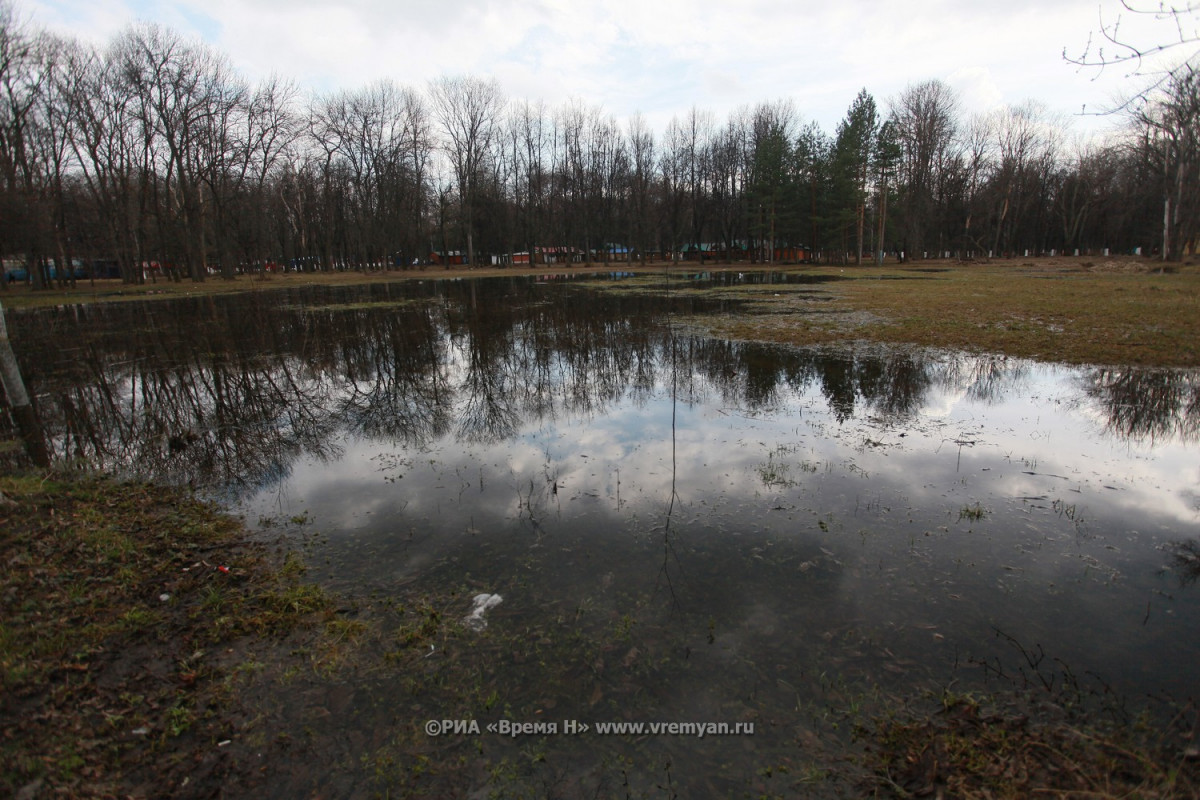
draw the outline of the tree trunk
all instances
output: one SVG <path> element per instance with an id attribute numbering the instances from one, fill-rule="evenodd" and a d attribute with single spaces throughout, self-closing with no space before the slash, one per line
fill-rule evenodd
<path id="1" fill-rule="evenodd" d="M 15 356 L 8 338 L 3 308 L 0 304 L 0 377 L 28 455 L 32 462 L 40 468 L 49 468 L 50 460 L 40 423 L 27 393 Z"/>
<path id="2" fill-rule="evenodd" d="M 1164 200 L 1163 227 L 1161 261 L 1169 261 L 1170 245 L 1171 201 L 1169 194 Z"/>
<path id="3" fill-rule="evenodd" d="M 876 263 L 879 267 L 883 265 L 885 256 L 884 249 L 884 245 L 886 229 L 887 205 L 887 198 L 886 185 L 883 185 L 880 194 L 880 206 L 878 232 L 878 239 L 876 245 L 877 254 Z"/>
<path id="4" fill-rule="evenodd" d="M 860 200 L 857 207 L 856 232 L 856 253 L 855 262 L 856 266 L 861 266 L 862 262 L 864 233 L 865 209 L 865 203 Z"/>

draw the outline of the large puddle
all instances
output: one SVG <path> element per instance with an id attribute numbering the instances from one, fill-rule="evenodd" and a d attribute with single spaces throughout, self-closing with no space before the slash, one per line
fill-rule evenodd
<path id="1" fill-rule="evenodd" d="M 393 628 L 380 653 L 393 667 L 342 680 L 351 696 L 331 703 L 328 691 L 299 692 L 290 716 L 348 741 L 335 760 L 345 783 L 326 783 L 329 763 L 296 785 L 464 792 L 507 786 L 544 787 L 549 795 L 739 794 L 828 779 L 860 706 L 878 698 L 1015 686 L 1064 688 L 1116 715 L 1193 694 L 1200 651 L 1196 537 L 1200 520 L 1200 379 L 1192 372 L 1072 368 L 993 357 L 864 346 L 804 350 L 725 342 L 684 333 L 674 315 L 736 310 L 729 302 L 651 292 L 616 297 L 563 280 L 440 282 L 59 310 L 20 315 L 11 329 L 53 435 L 57 454 L 117 471 L 194 484 L 223 499 L 273 536 L 284 530 L 307 549 L 311 577 L 372 609 L 391 609 Z M 595 726 L 611 722 L 753 723 L 754 733 L 605 735 Z M 435 738 L 423 732 L 427 719 L 462 720 L 459 732 Z M 543 725 L 514 738 L 486 726 L 506 723 Z M 487 593 L 497 601 L 466 625 L 474 596 Z"/>

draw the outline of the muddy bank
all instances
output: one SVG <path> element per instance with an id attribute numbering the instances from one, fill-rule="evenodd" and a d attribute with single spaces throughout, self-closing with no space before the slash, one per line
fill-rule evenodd
<path id="1" fill-rule="evenodd" d="M 672 763 L 634 764 L 621 754 L 641 737 L 575 738 L 588 755 L 566 762 L 562 736 L 430 736 L 420 723 L 430 719 L 545 719 L 602 714 L 614 702 L 638 720 L 644 672 L 687 668 L 699 654 L 676 651 L 649 622 L 627 615 L 596 631 L 522 625 L 496 605 L 497 625 L 470 625 L 470 581 L 451 581 L 443 594 L 336 598 L 304 580 L 299 559 L 247 541 L 241 523 L 177 490 L 99 480 L 0 477 L 0 525 L 7 568 L 3 577 L 3 704 L 0 708 L 3 792 L 12 797 L 215 797 L 320 795 L 442 797 L 486 790 L 494 796 L 570 797 L 621 790 L 623 796 L 661 796 L 654 787 L 720 786 L 765 796 L 917 796 L 947 792 L 960 797 L 1019 797 L 1036 790 L 1108 796 L 1194 797 L 1200 787 L 1193 706 L 1183 705 L 1166 729 L 1117 718 L 1069 685 L 1049 687 L 997 679 L 997 692 L 984 696 L 943 691 L 903 697 L 845 680 L 829 684 L 824 726 L 795 731 L 791 747 L 758 754 L 756 774 L 735 784 L 672 773 Z M 514 663 L 541 676 L 526 698 L 499 683 L 497 669 Z M 755 738 L 711 740 L 714 753 L 755 746 Z M 552 699 L 583 683 L 594 687 L 566 705 Z M 383 701 L 397 681 L 407 686 L 403 705 Z M 774 717 L 751 715 L 760 735 L 770 730 Z M 305 519 L 271 521 L 270 525 L 303 527 Z"/>
<path id="2" fill-rule="evenodd" d="M 329 598 L 320 588 L 302 581 L 302 567 L 294 557 L 281 559 L 267 547 L 246 542 L 240 523 L 179 490 L 96 479 L 9 475 L 0 478 L 0 548 L 6 563 L 0 578 L 0 632 L 3 690 L 0 694 L 0 793 L 10 797 L 219 796 L 233 787 L 254 785 L 260 765 L 236 756 L 232 743 L 254 737 L 269 751 L 274 740 L 239 699 L 248 689 L 275 681 L 281 671 L 304 666 L 300 652 L 314 644 L 332 613 Z"/>

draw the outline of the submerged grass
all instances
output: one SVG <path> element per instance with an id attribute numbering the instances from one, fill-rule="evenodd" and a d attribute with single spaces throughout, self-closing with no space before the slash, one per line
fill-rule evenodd
<path id="1" fill-rule="evenodd" d="M 959 512 L 958 520 L 960 521 L 965 519 L 972 522 L 980 521 L 986 516 L 987 511 L 977 502 L 971 505 L 965 505 Z"/>
<path id="2" fill-rule="evenodd" d="M 13 502 L 0 510 L 0 537 L 10 567 L 1 578 L 0 658 L 4 689 L 0 705 L 0 789 L 9 797 L 27 789 L 80 797 L 132 794 L 208 796 L 254 790 L 232 754 L 253 767 L 257 781 L 287 776 L 297 794 L 345 791 L 423 797 L 457 796 L 484 786 L 496 797 L 659 796 L 662 785 L 757 796 L 1025 797 L 1030 796 L 1193 797 L 1200 785 L 1194 708 L 1161 729 L 1142 723 L 1110 725 L 1049 693 L 894 696 L 876 688 L 869 672 L 839 669 L 830 653 L 814 652 L 813 686 L 803 690 L 769 680 L 749 696 L 728 683 L 737 673 L 722 670 L 736 636 L 723 619 L 680 621 L 643 596 L 603 597 L 531 616 L 516 598 L 498 607 L 482 632 L 463 623 L 477 582 L 448 571 L 441 591 L 430 585 L 362 599 L 362 616 L 335 616 L 332 597 L 304 579 L 305 567 L 296 554 L 273 566 L 263 549 L 244 543 L 239 523 L 175 490 L 89 479 L 62 481 L 0 476 L 0 491 Z M 745 741 L 724 739 L 720 777 L 679 774 L 690 755 L 637 764 L 638 737 L 428 736 L 423 720 L 645 720 L 664 716 L 671 703 L 652 688 L 696 679 L 700 670 L 715 695 L 726 697 L 718 714 L 727 720 L 787 725 L 788 734 Z M 513 583 L 535 579 L 545 568 L 532 561 Z M 869 635 L 845 631 L 870 650 Z M 321 619 L 320 637 L 302 635 Z M 785 695 L 797 714 L 781 714 Z"/>

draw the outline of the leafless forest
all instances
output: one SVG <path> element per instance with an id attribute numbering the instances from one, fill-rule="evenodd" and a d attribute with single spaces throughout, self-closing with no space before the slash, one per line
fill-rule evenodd
<path id="1" fill-rule="evenodd" d="M 394 80 L 310 97 L 284 76 L 250 85 L 220 52 L 151 24 L 134 24 L 101 49 L 37 30 L 6 0 L 0 4 L 0 248 L 7 272 L 42 288 L 79 274 L 108 275 L 137 283 L 154 276 L 196 280 L 282 266 L 306 270 L 411 268 L 416 263 L 609 262 L 663 258 L 766 261 L 786 258 L 867 264 L 880 254 L 980 256 L 1059 252 L 1141 252 L 1178 260 L 1190 253 L 1200 215 L 1200 76 L 1188 61 L 1161 77 L 1122 110 L 1123 132 L 1102 141 L 1079 140 L 1061 117 L 1032 101 L 983 116 L 966 115 L 948 85 L 920 80 L 881 102 L 863 89 L 832 133 L 805 121 L 804 109 L 785 99 L 746 106 L 723 119 L 693 106 L 657 132 L 639 115 L 622 121 L 581 101 L 553 108 L 542 102 L 507 98 L 495 81 L 475 76 L 446 76 L 418 88 Z"/>

